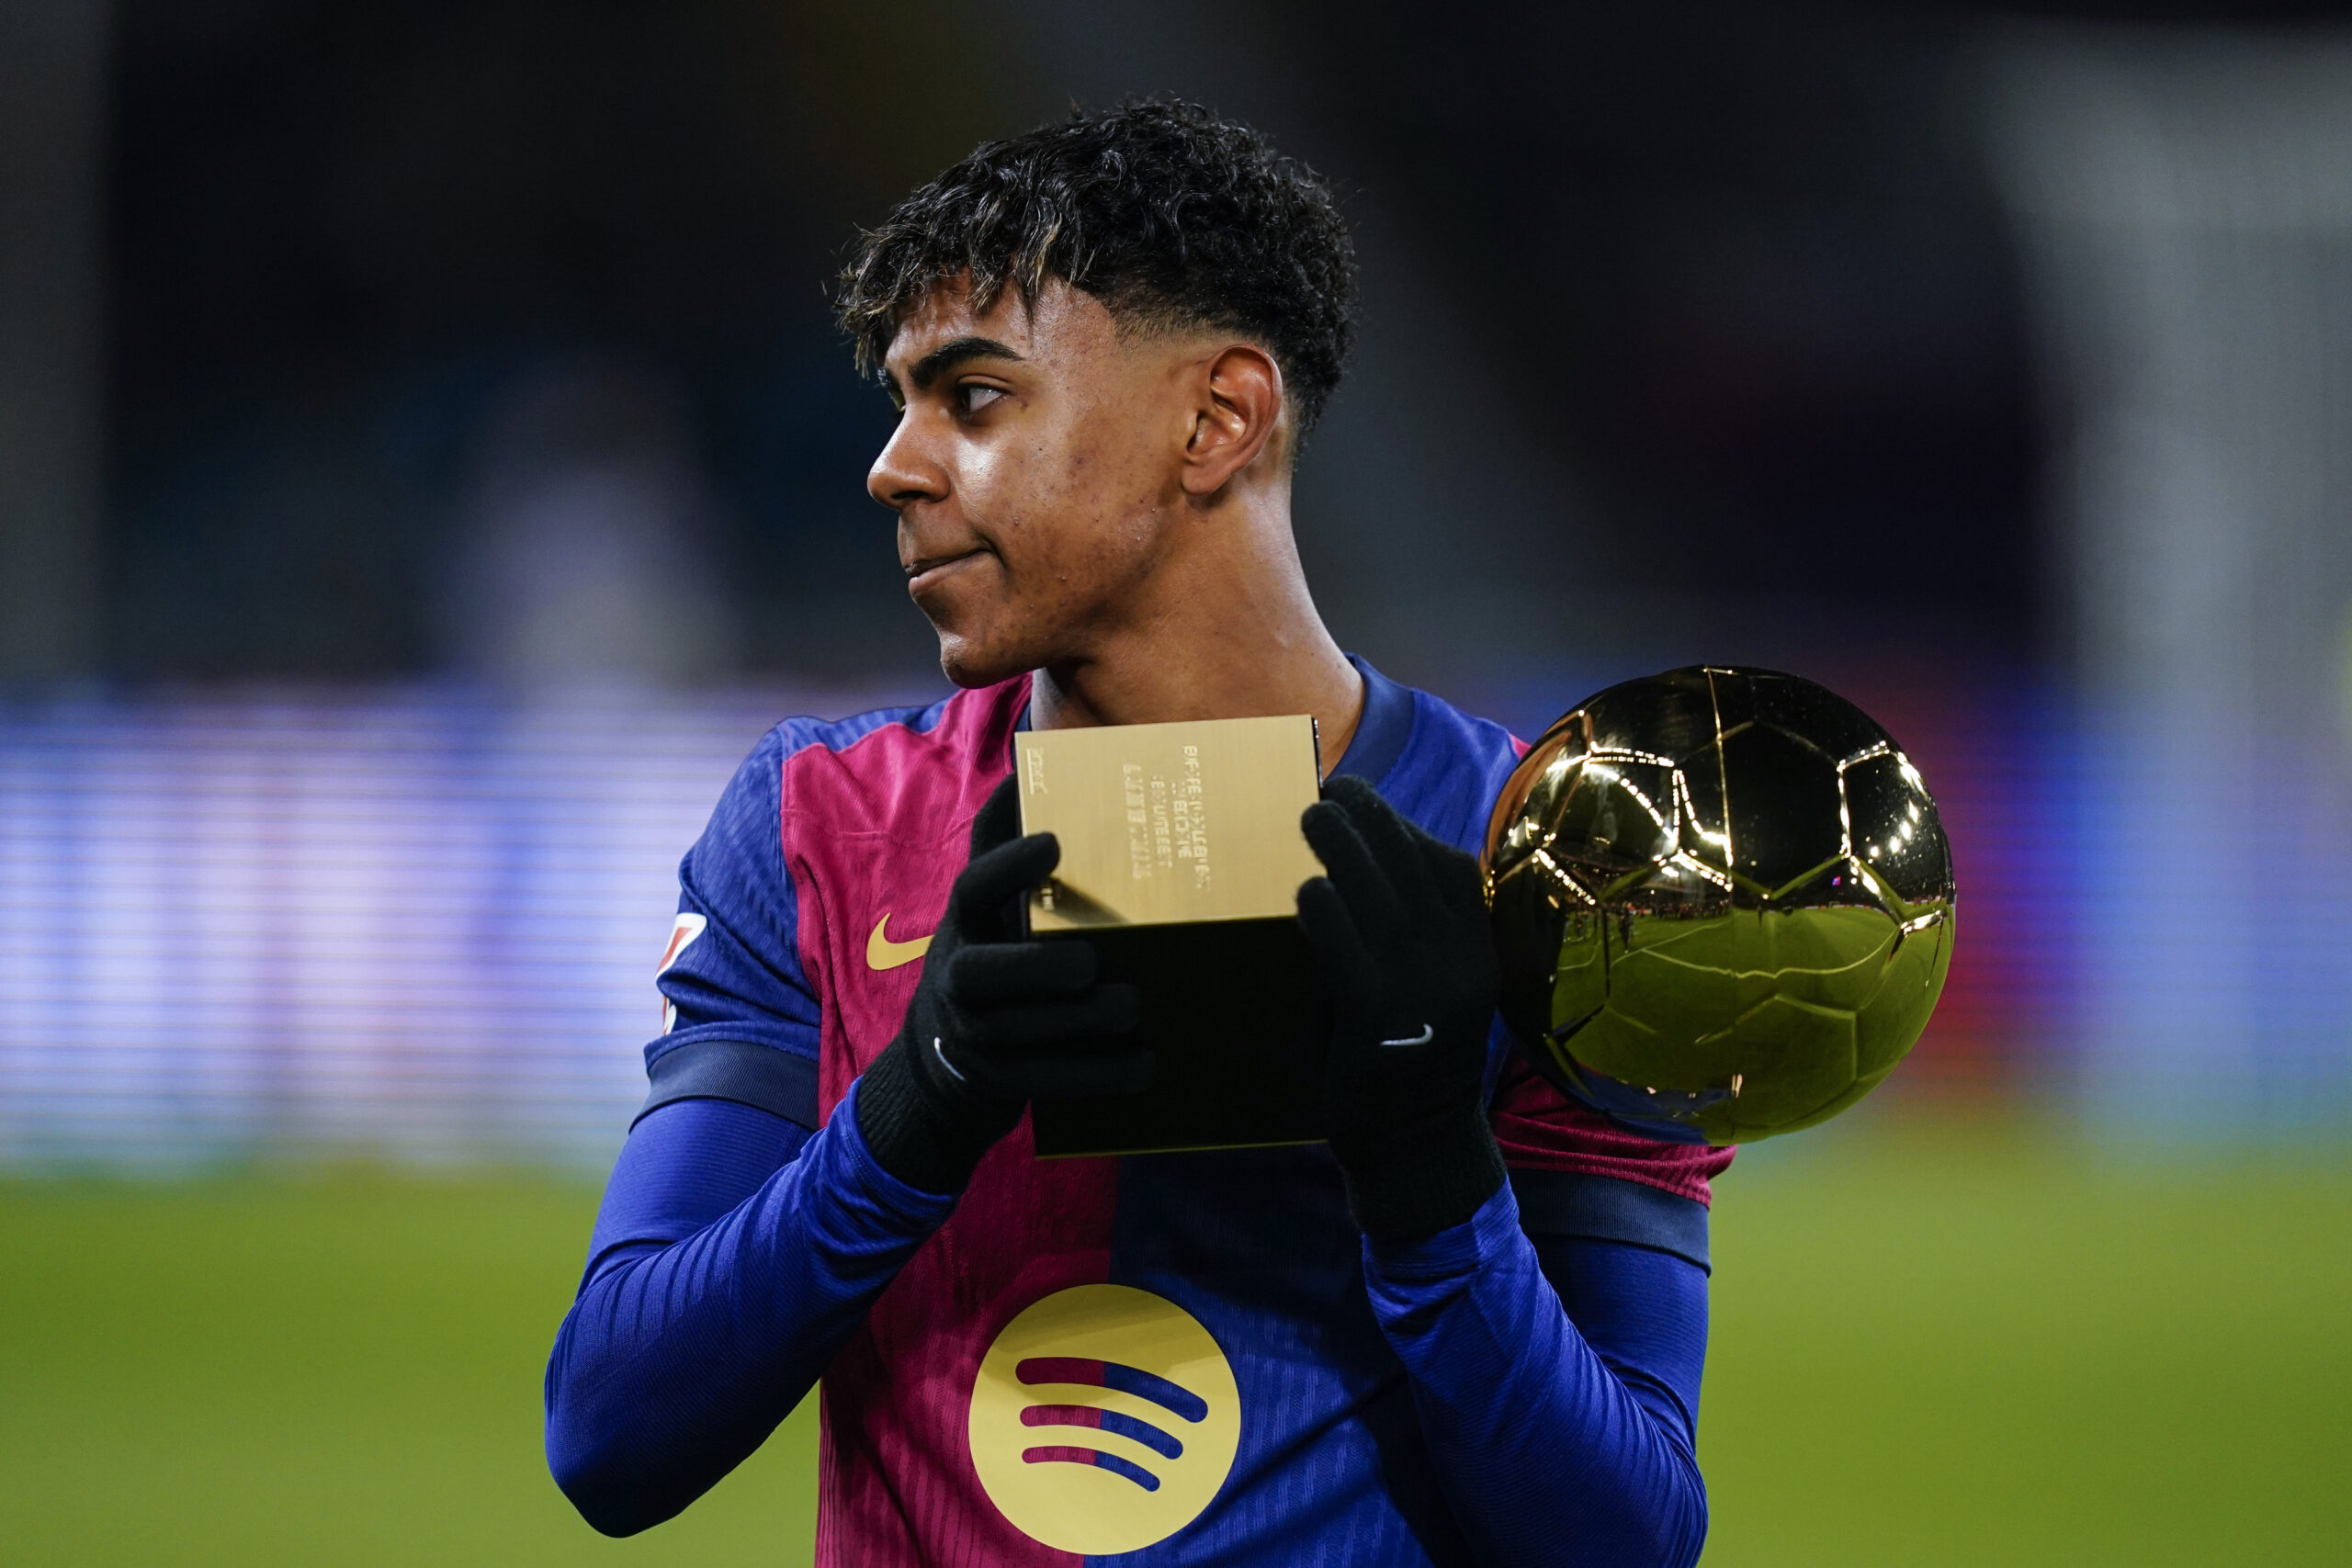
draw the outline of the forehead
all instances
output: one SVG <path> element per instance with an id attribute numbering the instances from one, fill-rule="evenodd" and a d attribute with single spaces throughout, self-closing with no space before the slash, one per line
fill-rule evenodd
<path id="1" fill-rule="evenodd" d="M 967 281 L 960 276 L 939 281 L 925 291 L 901 317 L 883 359 L 887 369 L 900 375 L 914 362 L 944 344 L 967 337 L 988 337 L 1023 349 L 1034 333 L 1029 313 L 1014 288 L 1004 288 L 987 311 L 975 311 Z"/>
<path id="2" fill-rule="evenodd" d="M 1049 279 L 1031 306 L 1013 287 L 1002 289 L 986 311 L 974 310 L 967 281 L 961 276 L 934 284 L 901 318 L 884 357 L 884 369 L 901 379 L 915 363 L 940 347 L 961 339 L 978 337 L 1003 344 L 1032 361 L 1049 361 L 1115 346 L 1118 334 L 1111 313 L 1091 296 L 1057 279 Z"/>

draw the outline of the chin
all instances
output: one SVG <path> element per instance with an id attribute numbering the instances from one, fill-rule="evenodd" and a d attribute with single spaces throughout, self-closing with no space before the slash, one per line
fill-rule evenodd
<path id="1" fill-rule="evenodd" d="M 994 645 L 989 639 L 966 637 L 941 626 L 938 630 L 941 671 L 958 687 L 972 689 L 991 685 L 1035 669 L 1036 662 L 1024 657 L 1023 650 Z"/>

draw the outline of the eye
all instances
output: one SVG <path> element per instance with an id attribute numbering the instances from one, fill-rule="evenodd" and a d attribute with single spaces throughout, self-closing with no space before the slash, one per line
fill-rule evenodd
<path id="1" fill-rule="evenodd" d="M 975 413 L 1006 395 L 1004 389 L 978 382 L 962 382 L 955 388 L 955 396 L 959 412 L 967 415 Z"/>

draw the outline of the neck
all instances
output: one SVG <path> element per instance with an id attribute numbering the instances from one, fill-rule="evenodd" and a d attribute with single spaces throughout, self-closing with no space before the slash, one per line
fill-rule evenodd
<path id="1" fill-rule="evenodd" d="M 1082 655 L 1039 669 L 1034 677 L 1031 721 L 1039 729 L 1308 713 L 1317 720 L 1324 772 L 1336 765 L 1356 729 L 1363 706 L 1363 683 L 1318 617 L 1297 557 L 1284 496 L 1227 517 L 1221 508 L 1186 517 L 1177 527 L 1189 544 L 1159 561 L 1136 597 Z"/>

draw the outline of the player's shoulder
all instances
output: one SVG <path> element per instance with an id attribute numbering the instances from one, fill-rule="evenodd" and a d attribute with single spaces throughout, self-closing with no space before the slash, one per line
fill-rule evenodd
<path id="1" fill-rule="evenodd" d="M 1366 702 L 1358 732 L 1341 766 L 1374 782 L 1391 803 L 1431 834 L 1465 848 L 1475 848 L 1483 836 L 1489 810 L 1525 747 L 1502 726 L 1466 713 L 1436 694 L 1393 681 L 1360 659 L 1354 660 L 1365 682 Z"/>
<path id="2" fill-rule="evenodd" d="M 800 716 L 784 719 L 763 737 L 752 761 L 774 778 L 777 810 L 786 824 L 828 833 L 936 836 L 942 825 L 967 822 L 1011 764 L 1011 737 L 1028 702 L 1029 680 L 1026 675 L 987 687 L 959 691 L 929 705 L 884 707 L 837 719 Z"/>

